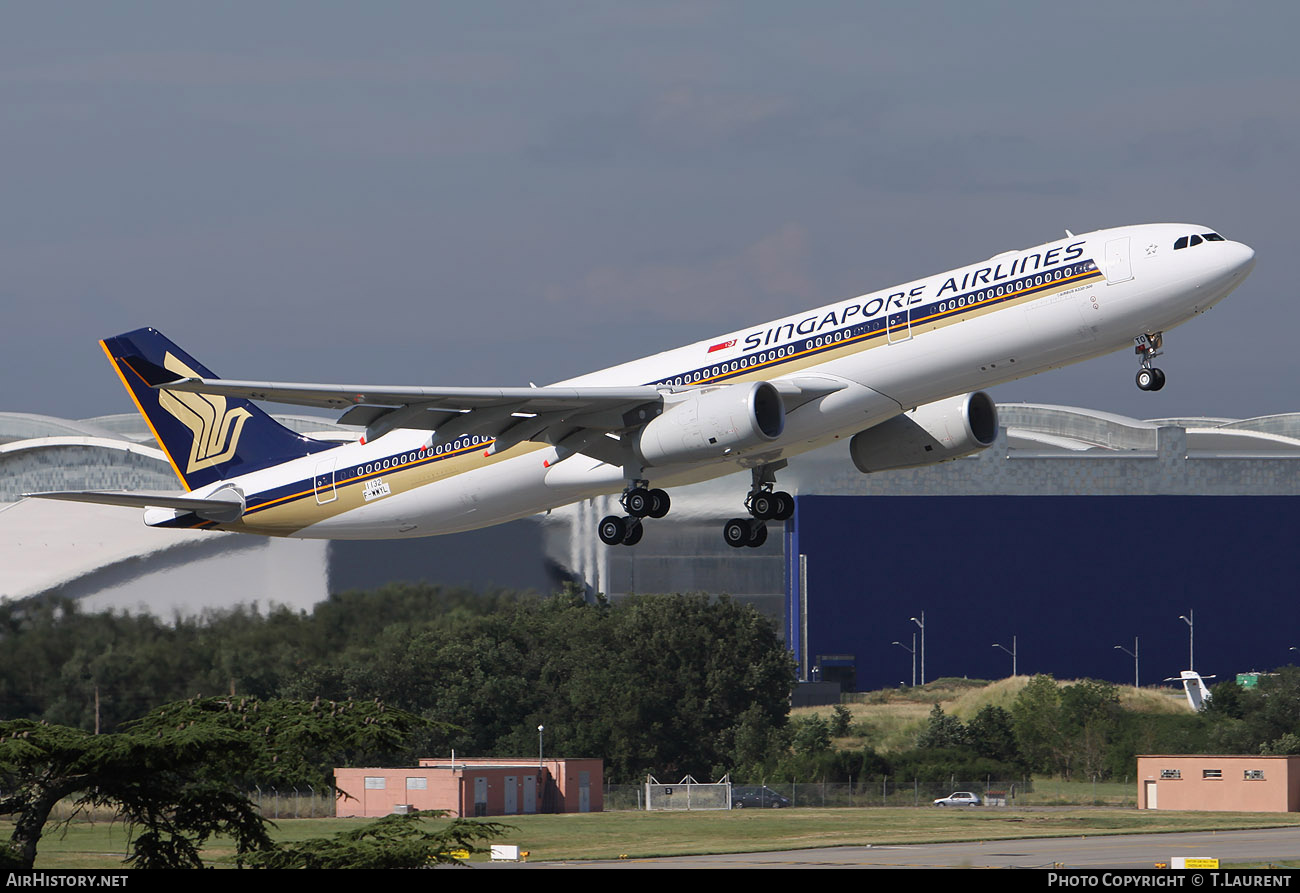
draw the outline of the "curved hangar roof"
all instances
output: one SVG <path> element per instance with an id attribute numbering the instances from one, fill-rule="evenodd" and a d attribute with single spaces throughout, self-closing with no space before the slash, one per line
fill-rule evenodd
<path id="1" fill-rule="evenodd" d="M 98 506 L 44 503 L 20 499 L 23 492 L 60 489 L 177 489 L 173 472 L 138 415 L 121 414 L 76 421 L 28 413 L 0 413 L 0 598 L 26 597 L 57 589 L 81 594 L 103 589 L 108 580 L 155 572 L 150 568 L 174 569 L 216 551 L 247 550 L 263 544 L 261 539 L 209 532 L 152 530 L 144 527 L 136 510 Z M 1157 450 L 1157 429 L 1173 425 L 1186 431 L 1188 453 L 1200 458 L 1300 457 L 1300 412 L 1246 419 L 1206 418 L 1140 420 L 1090 409 L 1034 404 L 1002 404 L 998 407 L 1010 454 L 1023 457 L 1144 455 Z M 276 416 L 296 431 L 325 439 L 352 440 L 357 431 L 313 416 Z M 832 477 L 821 477 L 814 489 L 839 490 Z M 683 509 L 690 505 L 694 488 L 686 488 L 681 501 Z M 820 461 L 842 460 L 842 454 L 826 455 Z M 700 486 L 701 494 L 713 492 L 708 484 Z"/>
<path id="2" fill-rule="evenodd" d="M 1126 450 L 1147 451 L 1156 449 L 1159 427 L 1175 426 L 1186 430 L 1188 450 L 1204 455 L 1271 455 L 1300 454 L 1300 413 L 1286 413 L 1241 420 L 1225 418 L 1177 418 L 1140 420 L 1096 410 L 1062 406 L 1012 403 L 998 405 L 999 422 L 1006 430 L 1010 449 L 1043 452 L 1122 451 Z"/>

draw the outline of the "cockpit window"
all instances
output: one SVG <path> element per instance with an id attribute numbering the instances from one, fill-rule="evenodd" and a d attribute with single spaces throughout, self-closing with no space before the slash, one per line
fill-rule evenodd
<path id="1" fill-rule="evenodd" d="M 1216 233 L 1210 232 L 1198 235 L 1194 234 L 1189 236 L 1184 236 L 1177 239 L 1174 244 L 1174 249 L 1176 250 L 1199 245 L 1206 241 L 1225 241 L 1224 237 Z"/>

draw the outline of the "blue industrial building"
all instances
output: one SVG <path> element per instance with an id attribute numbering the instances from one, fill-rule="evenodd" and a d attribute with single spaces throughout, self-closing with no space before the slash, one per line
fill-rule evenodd
<path id="1" fill-rule="evenodd" d="M 800 496 L 796 520 L 787 528 L 787 639 L 806 678 L 841 682 L 846 688 L 868 690 L 912 682 L 912 635 L 920 652 L 920 627 L 910 618 L 925 618 L 925 679 L 952 676 L 992 679 L 1011 675 L 1014 650 L 1017 672 L 1134 682 L 1134 658 L 1114 646 L 1137 652 L 1142 684 L 1159 682 L 1187 668 L 1191 646 L 1200 672 L 1230 679 L 1238 672 L 1293 662 L 1289 647 L 1299 644 L 1295 583 L 1300 577 L 1295 538 L 1298 496 L 986 496 Z"/>
<path id="2" fill-rule="evenodd" d="M 864 690 L 911 682 L 913 617 L 926 619 L 925 678 L 1009 676 L 1015 648 L 1017 672 L 1134 681 L 1133 659 L 1116 645 L 1139 654 L 1140 682 L 1149 686 L 1189 668 L 1189 634 L 1194 632 L 1194 670 L 1222 679 L 1291 662 L 1300 640 L 1293 603 L 1300 570 L 1292 543 L 1300 500 L 1300 413 L 1249 419 L 1201 418 L 1143 420 L 1072 407 L 1001 404 L 996 443 L 976 456 L 936 465 L 864 475 L 854 469 L 845 443 L 799 457 L 779 474 L 780 487 L 798 494 L 795 518 L 759 548 L 730 549 L 721 538 L 722 521 L 740 514 L 750 477 L 744 473 L 673 491 L 673 514 L 650 522 L 636 548 L 603 546 L 594 531 L 600 517 L 616 511 L 614 496 L 593 500 L 503 527 L 427 540 L 327 544 L 208 533 L 171 534 L 142 527 L 136 511 L 22 500 L 24 491 L 88 487 L 167 488 L 172 472 L 136 415 L 76 421 L 0 412 L 0 528 L 5 529 L 0 597 L 18 598 L 56 592 L 94 606 L 193 611 L 228 604 L 232 595 L 305 607 L 344 587 L 373 587 L 396 579 L 547 590 L 568 579 L 615 598 L 631 593 L 686 592 L 724 593 L 753 604 L 781 624 L 803 680 L 840 680 L 846 688 Z M 313 435 L 346 439 L 356 435 L 323 419 L 293 417 L 284 421 Z"/>

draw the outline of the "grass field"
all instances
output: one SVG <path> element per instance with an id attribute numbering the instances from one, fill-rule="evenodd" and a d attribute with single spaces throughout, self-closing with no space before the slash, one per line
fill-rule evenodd
<path id="1" fill-rule="evenodd" d="M 679 813 L 611 812 L 585 815 L 518 816 L 503 820 L 516 827 L 504 841 L 530 851 L 532 860 L 569 860 L 778 850 L 839 845 L 896 844 L 1099 834 L 1218 830 L 1300 825 L 1300 814 L 1271 814 L 1146 812 L 1135 810 L 1136 784 L 1130 781 L 1097 783 L 1035 779 L 1033 792 L 1019 794 L 1017 807 L 962 810 L 919 808 L 868 808 L 764 810 Z M 987 702 L 1008 708 L 1029 679 L 1023 676 L 996 681 L 941 679 L 925 686 L 863 694 L 847 705 L 859 734 L 835 740 L 836 747 L 854 749 L 868 746 L 886 752 L 910 748 L 935 703 L 967 722 Z M 124 826 L 103 819 L 92 822 L 77 822 L 48 834 L 41 843 L 38 868 L 119 868 L 128 843 Z M 365 819 L 280 819 L 275 837 L 284 841 L 326 836 L 364 824 Z M 1189 709 L 1180 693 L 1119 687 L 1124 706 L 1150 712 L 1181 712 Z M 234 848 L 218 843 L 207 850 L 212 861 L 232 860 Z M 831 708 L 803 708 L 793 714 L 819 713 L 829 720 Z M 9 825 L 0 821 L 0 836 L 8 836 Z"/>
<path id="2" fill-rule="evenodd" d="M 1300 814 L 1182 813 L 1112 809 L 1033 808 L 958 810 L 876 808 L 872 809 L 806 809 L 723 812 L 660 813 L 630 812 L 510 817 L 503 821 L 515 827 L 503 841 L 528 850 L 532 861 L 607 859 L 669 855 L 750 852 L 843 845 L 898 844 L 1108 834 L 1222 830 L 1300 825 Z M 111 822 L 81 822 L 47 835 L 40 848 L 37 868 L 120 868 L 127 841 L 123 826 Z M 278 822 L 277 839 L 295 840 L 328 835 L 366 823 L 361 819 L 297 819 Z M 219 843 L 207 851 L 211 860 L 230 862 L 234 850 Z M 8 834 L 8 827 L 0 824 L 0 834 Z"/>
<path id="3" fill-rule="evenodd" d="M 942 678 L 925 685 L 846 695 L 844 705 L 850 712 L 855 734 L 834 739 L 836 748 L 853 750 L 869 747 L 881 753 L 892 753 L 912 748 L 936 702 L 948 713 L 968 723 L 984 705 L 991 705 L 1010 710 L 1016 697 L 1029 681 L 1030 676 L 1017 676 L 994 681 Z M 1129 686 L 1116 686 L 1121 704 L 1126 709 L 1148 713 L 1190 713 L 1190 708 L 1181 690 L 1160 688 L 1137 689 Z M 832 707 L 805 707 L 792 710 L 791 715 L 796 717 L 817 714 L 829 722 L 832 716 Z M 1060 680 L 1061 685 L 1071 684 Z"/>

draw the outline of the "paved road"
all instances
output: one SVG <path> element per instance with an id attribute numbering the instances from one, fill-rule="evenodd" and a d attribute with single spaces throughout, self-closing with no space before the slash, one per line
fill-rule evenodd
<path id="1" fill-rule="evenodd" d="M 1153 868 L 1157 862 L 1167 862 L 1173 856 L 1217 858 L 1224 862 L 1263 862 L 1300 859 L 1300 828 L 1263 830 L 1080 837 L 911 846 L 847 847 L 748 854 L 676 857 L 605 862 L 544 862 L 474 866 L 497 868 L 721 868 L 930 868 L 947 867 L 1032 868 L 1047 869 L 1058 865 L 1068 868 Z"/>

